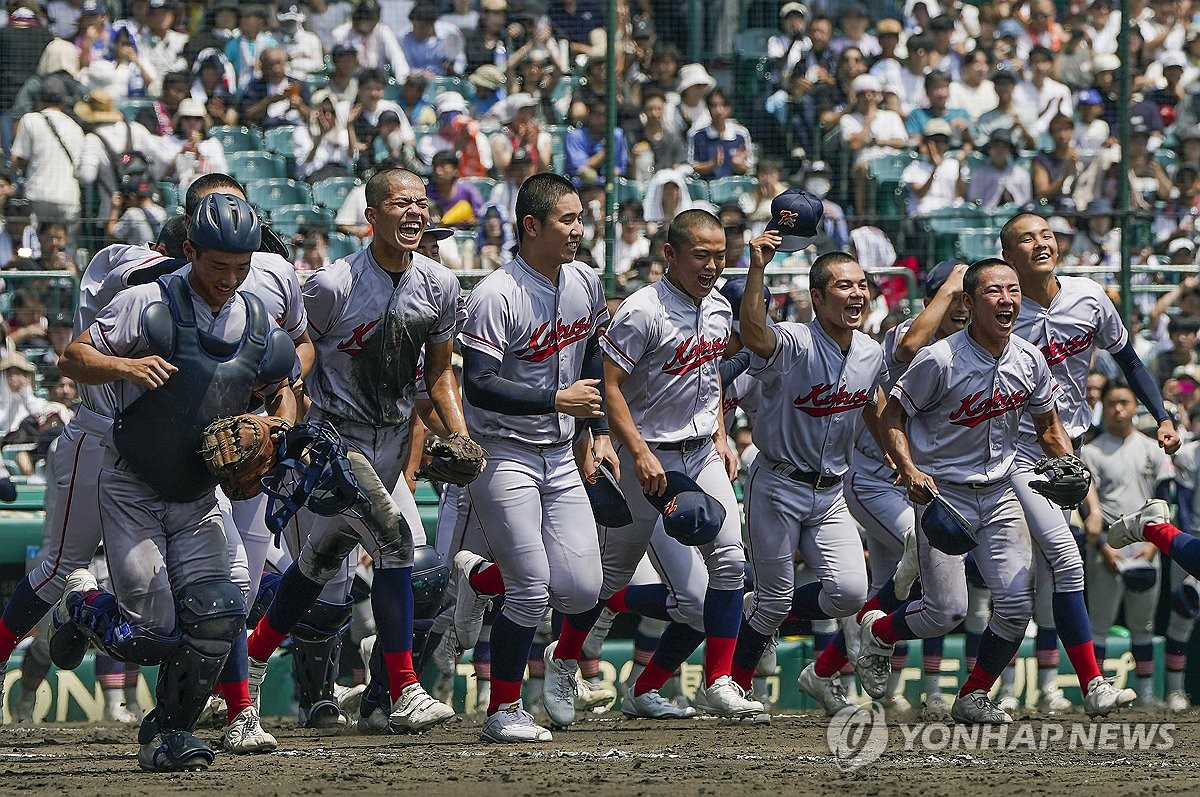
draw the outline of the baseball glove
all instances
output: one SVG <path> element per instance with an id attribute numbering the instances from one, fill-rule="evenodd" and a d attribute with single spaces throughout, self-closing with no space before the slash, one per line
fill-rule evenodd
<path id="1" fill-rule="evenodd" d="M 271 473 L 279 458 L 279 434 L 290 426 L 287 422 L 279 418 L 269 418 L 251 414 L 244 414 L 238 416 L 219 418 L 208 425 L 203 432 L 200 452 L 210 473 L 217 479 L 230 500 L 246 500 L 261 493 L 261 479 Z"/>
<path id="2" fill-rule="evenodd" d="M 428 436 L 425 442 L 423 464 L 417 473 L 417 477 L 433 481 L 461 485 L 469 484 L 478 477 L 486 465 L 485 452 L 476 442 L 460 434 L 452 434 L 448 437 Z"/>
<path id="3" fill-rule="evenodd" d="M 1092 475 L 1082 460 L 1072 455 L 1052 457 L 1044 457 L 1035 465 L 1034 472 L 1040 475 L 1045 474 L 1047 479 L 1030 481 L 1030 487 L 1057 505 L 1065 509 L 1070 509 L 1078 506 L 1086 496 L 1092 480 Z"/>

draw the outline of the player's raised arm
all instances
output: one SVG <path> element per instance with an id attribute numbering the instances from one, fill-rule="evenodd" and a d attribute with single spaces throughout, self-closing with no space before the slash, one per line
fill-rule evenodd
<path id="1" fill-rule="evenodd" d="M 928 304 L 916 317 L 897 344 L 894 355 L 896 361 L 902 363 L 910 363 L 919 351 L 934 339 L 946 315 L 959 304 L 963 289 L 963 276 L 966 272 L 968 265 L 960 263 L 954 266 L 949 275 L 931 299 L 927 299 Z"/>
<path id="2" fill-rule="evenodd" d="M 59 361 L 59 369 L 62 374 L 82 384 L 96 385 L 123 380 L 127 380 L 150 390 L 161 387 L 174 372 L 178 369 L 156 354 L 134 359 L 105 354 L 98 349 L 93 342 L 90 328 L 69 345 Z"/>
<path id="3" fill-rule="evenodd" d="M 772 259 L 778 246 L 783 242 L 779 232 L 767 231 L 750 241 L 750 259 L 740 313 L 740 336 L 745 347 L 766 360 L 774 353 L 776 345 L 776 334 L 767 324 L 766 304 L 763 295 L 765 266 Z"/>

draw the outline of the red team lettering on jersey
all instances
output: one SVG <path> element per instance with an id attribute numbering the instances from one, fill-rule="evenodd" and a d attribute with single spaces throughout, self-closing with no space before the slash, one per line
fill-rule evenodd
<path id="1" fill-rule="evenodd" d="M 1061 341 L 1048 340 L 1046 344 L 1040 348 L 1047 361 L 1048 365 L 1056 365 L 1077 354 L 1089 352 L 1093 344 L 1095 336 L 1095 330 L 1090 330 L 1084 334 L 1073 336 Z"/>
<path id="2" fill-rule="evenodd" d="M 556 318 L 554 331 L 550 330 L 551 322 L 547 321 L 532 331 L 526 346 L 517 350 L 514 354 L 518 359 L 529 362 L 543 362 L 570 344 L 586 339 L 589 335 L 592 327 L 591 317 L 583 316 L 569 325 Z"/>
<path id="3" fill-rule="evenodd" d="M 962 399 L 960 406 L 948 416 L 951 423 L 972 428 L 986 420 L 997 417 L 1014 410 L 1020 410 L 1028 403 L 1030 395 L 1027 390 L 1018 390 L 1008 394 L 1002 393 L 999 389 L 995 389 L 990 397 L 984 398 L 986 391 L 979 391 Z"/>
<path id="4" fill-rule="evenodd" d="M 861 409 L 868 403 L 872 390 L 862 389 L 852 392 L 848 391 L 844 385 L 838 384 L 836 391 L 833 384 L 817 383 L 805 394 L 798 395 L 793 402 L 794 408 L 812 417 L 824 417 L 843 412 Z"/>
<path id="5" fill-rule="evenodd" d="M 337 344 L 337 349 L 351 357 L 357 356 L 363 349 L 366 339 L 377 325 L 380 319 L 377 319 L 373 321 L 358 325 L 353 329 L 349 338 Z"/>
<path id="6" fill-rule="evenodd" d="M 694 336 L 688 338 L 676 346 L 672 357 L 663 366 L 663 373 L 675 375 L 685 375 L 695 370 L 707 362 L 718 359 L 722 356 L 727 346 L 728 336 L 709 339 L 701 334 L 698 339 Z"/>

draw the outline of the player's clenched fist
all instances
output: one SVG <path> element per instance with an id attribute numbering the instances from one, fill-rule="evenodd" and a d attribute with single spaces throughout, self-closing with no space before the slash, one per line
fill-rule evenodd
<path id="1" fill-rule="evenodd" d="M 126 379 L 150 390 L 155 389 L 162 386 L 172 374 L 178 370 L 176 367 L 157 355 L 152 355 L 144 358 L 127 360 L 127 370 Z"/>
<path id="2" fill-rule="evenodd" d="M 593 418 L 601 416 L 601 395 L 598 387 L 599 379 L 580 379 L 567 388 L 559 390 L 555 397 L 555 410 L 577 418 Z"/>
<path id="3" fill-rule="evenodd" d="M 775 230 L 764 232 L 750 241 L 750 259 L 749 264 L 751 268 L 764 268 L 773 258 L 777 248 L 782 244 L 782 236 Z"/>

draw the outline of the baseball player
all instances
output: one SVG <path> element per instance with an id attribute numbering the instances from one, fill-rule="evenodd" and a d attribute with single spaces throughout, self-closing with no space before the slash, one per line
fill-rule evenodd
<path id="1" fill-rule="evenodd" d="M 994 608 L 975 666 L 952 707 L 952 718 L 965 723 L 1006 723 L 1012 720 L 988 698 L 988 690 L 1018 648 L 1032 612 L 1031 549 L 1010 477 L 1016 453 L 1018 425 L 1023 414 L 1032 414 L 1043 450 L 1052 455 L 1069 454 L 1072 448 L 1055 410 L 1055 386 L 1044 358 L 1036 348 L 1012 334 L 1022 297 L 1014 270 L 999 259 L 990 258 L 973 263 L 963 277 L 963 292 L 972 315 L 970 326 L 923 349 L 893 387 L 883 417 L 885 447 L 916 510 L 918 526 L 933 493 L 939 493 L 977 529 L 976 562 L 992 593 Z M 918 535 L 922 597 L 888 614 L 876 609 L 863 615 L 859 675 L 878 665 L 886 671 L 892 647 L 898 640 L 937 636 L 954 629 L 966 612 L 967 597 L 963 558 L 933 548 L 923 530 Z"/>
<path id="2" fill-rule="evenodd" d="M 1153 690 L 1153 646 L 1154 617 L 1161 586 L 1159 555 L 1153 545 L 1145 543 L 1116 550 L 1099 539 L 1105 522 L 1118 519 L 1125 510 L 1142 506 L 1152 495 L 1168 493 L 1172 474 L 1170 461 L 1156 443 L 1136 430 L 1134 423 L 1138 402 L 1129 387 L 1118 382 L 1108 382 L 1102 394 L 1104 433 L 1081 448 L 1080 456 L 1094 476 L 1087 522 L 1090 546 L 1087 566 L 1089 610 L 1092 623 L 1092 636 L 1098 660 L 1103 661 L 1107 635 L 1123 603 L 1125 611 L 1125 625 L 1129 628 L 1137 678 L 1137 706 L 1147 708 L 1162 707 Z"/>
<path id="3" fill-rule="evenodd" d="M 660 696 L 659 691 L 702 640 L 705 644 L 704 679 L 693 701 L 700 712 L 733 719 L 762 717 L 765 708 L 734 682 L 731 670 L 743 599 L 744 557 L 738 508 L 731 482 L 737 475 L 737 460 L 728 443 L 723 418 L 719 365 L 731 333 L 732 311 L 725 297 L 713 290 L 724 267 L 725 237 L 718 219 L 704 210 L 690 210 L 676 216 L 669 228 L 665 255 L 669 264 L 666 278 L 631 295 L 621 305 L 602 340 L 610 423 L 620 443 L 616 448 L 621 461 L 619 481 L 634 520 L 629 526 L 602 528 L 603 600 L 621 595 L 646 552 L 666 587 L 657 590 L 658 605 L 643 605 L 636 611 L 670 621 L 651 659 L 622 705 L 624 713 L 655 718 L 687 716 L 687 712 Z M 717 538 L 699 548 L 682 544 L 666 534 L 655 508 L 640 495 L 664 495 L 669 471 L 684 473 L 726 509 Z M 554 675 L 575 666 L 588 631 L 603 609 L 603 603 L 585 613 L 566 617 L 558 642 L 547 651 L 546 710 L 557 723 L 569 718 L 570 695 L 555 687 L 570 682 Z M 627 605 L 647 588 L 637 586 L 623 593 Z"/>
<path id="4" fill-rule="evenodd" d="M 590 474 L 599 460 L 618 470 L 604 418 L 599 332 L 609 318 L 603 290 L 594 272 L 574 260 L 582 234 L 582 206 L 575 186 L 560 176 L 542 172 L 527 179 L 517 197 L 519 256 L 481 281 L 471 293 L 462 338 L 467 425 L 488 454 L 484 473 L 467 488 L 468 499 L 494 563 L 465 548 L 455 556 L 456 598 L 455 633 L 461 648 L 471 647 L 478 638 L 486 605 L 493 596 L 504 595 L 504 605 L 493 621 L 491 636 L 491 694 L 481 738 L 493 742 L 539 742 L 553 738 L 523 707 L 520 685 L 536 632 L 548 604 L 570 616 L 593 608 L 601 588 L 600 553 L 593 515 L 572 450 L 577 418 L 589 420 L 594 441 L 580 468 Z"/>
<path id="5" fill-rule="evenodd" d="M 858 436 L 850 471 L 843 490 L 849 510 L 865 531 L 870 552 L 871 599 L 858 613 L 859 618 L 872 609 L 893 610 L 900 606 L 892 579 L 905 547 L 905 538 L 914 531 L 914 512 L 905 490 L 896 485 L 895 471 L 866 428 Z M 882 345 L 888 376 L 886 386 L 889 390 L 924 346 L 965 329 L 971 314 L 963 296 L 962 279 L 968 266 L 949 259 L 937 265 L 926 278 L 926 309 L 915 318 L 888 331 Z M 831 715 L 848 704 L 835 677 L 848 661 L 845 635 L 840 633 L 802 674 L 800 688 L 822 704 Z M 949 713 L 938 687 L 942 636 L 926 639 L 926 673 L 932 670 L 933 678 L 927 677 L 925 707 L 930 714 L 943 715 Z M 898 672 L 906 660 L 907 647 L 897 644 L 884 699 L 892 704 L 899 688 Z M 857 623 L 851 627 L 851 634 L 858 631 Z"/>
<path id="6" fill-rule="evenodd" d="M 841 487 L 864 418 L 873 423 L 886 372 L 882 347 L 860 331 L 870 298 L 866 276 L 854 258 L 844 253 L 829 253 L 815 259 L 809 276 L 814 319 L 806 324 L 786 322 L 768 327 L 761 295 L 764 268 L 784 240 L 778 232 L 768 230 L 751 242 L 751 257 L 741 314 L 741 338 L 753 355 L 749 373 L 761 381 L 760 398 L 753 439 L 760 452 L 751 467 L 746 489 L 748 541 L 755 585 L 734 658 L 739 682 L 748 683 L 755 665 L 789 611 L 800 619 L 830 619 L 856 614 L 868 598 L 868 585 L 861 540 Z M 797 588 L 792 554 L 798 549 L 816 580 Z"/>
<path id="7" fill-rule="evenodd" d="M 1086 382 L 1095 347 L 1103 348 L 1113 355 L 1137 397 L 1158 422 L 1157 441 L 1171 455 L 1181 444 L 1154 379 L 1139 358 L 1115 307 L 1097 282 L 1087 277 L 1056 276 L 1057 241 L 1045 218 L 1032 213 L 1020 213 L 1001 227 L 1002 256 L 1018 273 L 1022 298 L 1014 332 L 1041 350 L 1060 389 L 1056 398 L 1061 419 L 1076 450 L 1090 425 L 1091 411 L 1086 401 Z M 1041 451 L 1032 420 L 1024 419 L 1021 427 L 1013 486 L 1022 505 L 1038 555 L 1035 559 L 1037 585 L 1053 590 L 1053 619 L 1078 678 L 1088 714 L 1105 713 L 1124 703 L 1111 704 L 1116 690 L 1102 678 L 1094 652 L 1084 595 L 1083 563 L 1063 510 L 1032 489 L 1029 482 L 1042 478 L 1032 471 Z"/>
<path id="8" fill-rule="evenodd" d="M 313 520 L 295 563 L 286 570 L 276 595 L 248 641 L 253 689 L 260 682 L 270 655 L 294 627 L 314 639 L 333 639 L 350 617 L 349 557 L 360 541 L 372 556 L 374 571 L 371 598 L 378 633 L 372 682 L 387 686 L 387 707 L 365 694 L 360 709 L 359 729 L 366 732 L 419 731 L 450 719 L 454 710 L 429 696 L 416 678 L 412 657 L 414 607 L 411 583 L 414 544 L 424 544 L 423 528 L 411 491 L 398 488 L 406 456 L 418 358 L 424 346 L 424 379 L 444 432 L 467 434 L 450 360 L 460 305 L 460 288 L 453 273 L 415 252 L 429 218 L 424 182 L 405 169 L 380 170 L 367 184 L 368 215 L 376 234 L 368 247 L 315 273 L 304 285 L 304 297 L 318 359 L 305 389 L 313 404 L 305 418 L 313 421 L 330 420 L 350 447 L 348 455 L 355 475 L 370 500 L 338 517 Z M 328 690 L 320 699 L 333 699 L 328 678 L 314 680 L 313 686 Z"/>
<path id="9" fill-rule="evenodd" d="M 60 362 L 61 372 L 83 384 L 112 384 L 118 419 L 104 439 L 104 456 L 98 479 L 101 526 L 115 595 L 97 589 L 95 579 L 85 569 L 71 573 L 55 610 L 51 653 L 59 666 L 77 666 L 90 640 L 115 659 L 161 664 L 156 708 L 142 722 L 138 760 L 143 769 L 155 771 L 208 768 L 214 753 L 192 731 L 244 621 L 246 609 L 241 590 L 233 583 L 213 480 L 198 455 L 201 431 L 217 417 L 239 413 L 258 392 L 272 413 L 292 422 L 296 405 L 287 380 L 295 361 L 295 347 L 254 295 L 237 291 L 250 272 L 250 260 L 262 241 L 259 220 L 243 199 L 216 193 L 200 201 L 188 227 L 187 253 L 193 265 L 187 276 L 173 275 L 120 293 L 67 349 Z"/>
<path id="10" fill-rule="evenodd" d="M 1188 661 L 1188 643 L 1194 629 L 1196 617 L 1200 615 L 1200 587 L 1194 577 L 1188 575 L 1178 563 L 1173 562 L 1171 568 L 1171 612 L 1166 632 L 1165 655 L 1168 709 L 1175 712 L 1187 710 L 1191 704 L 1183 683 Z M 1173 458 L 1179 525 L 1194 534 L 1199 513 L 1197 483 L 1200 473 L 1197 466 L 1197 458 L 1200 453 L 1200 441 L 1193 440 L 1183 445 Z M 1193 408 L 1193 419 L 1200 415 L 1200 410 Z"/>

